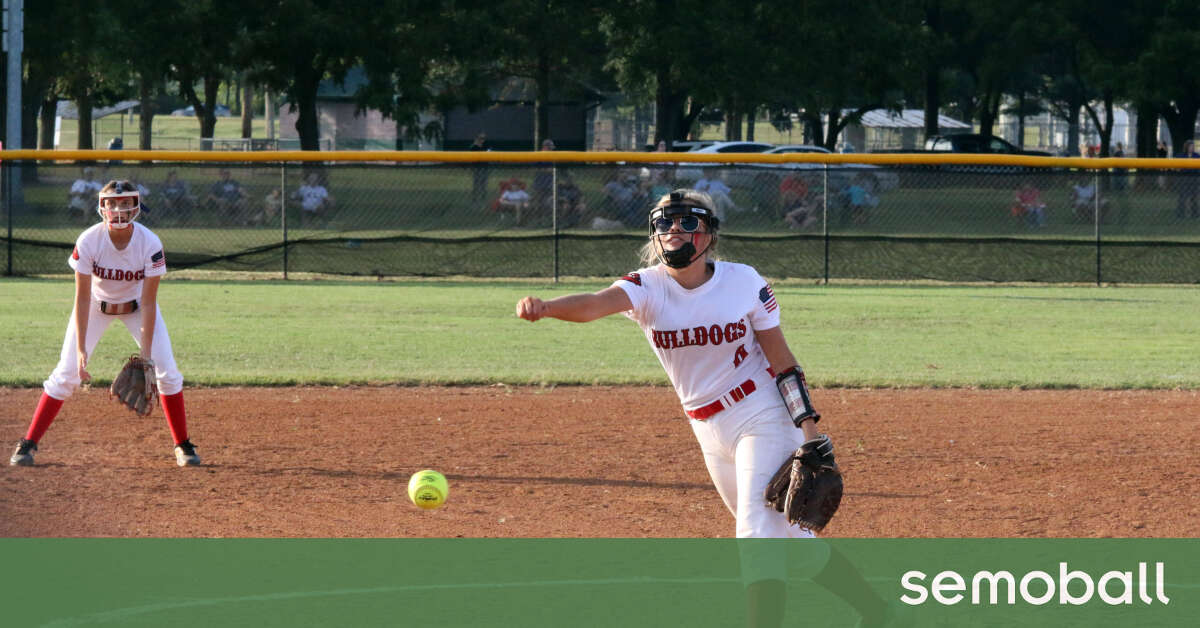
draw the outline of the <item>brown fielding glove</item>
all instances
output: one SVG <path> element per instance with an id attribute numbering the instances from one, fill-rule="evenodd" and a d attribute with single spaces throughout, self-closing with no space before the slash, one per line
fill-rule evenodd
<path id="1" fill-rule="evenodd" d="M 130 357 L 114 380 L 109 391 L 109 396 L 136 413 L 140 416 L 148 416 L 153 410 L 157 394 L 155 370 L 153 362 L 149 360 L 142 360 L 138 354 Z"/>
<path id="2" fill-rule="evenodd" d="M 832 442 L 826 434 L 805 443 L 784 461 L 768 484 L 764 495 L 768 505 L 785 514 L 789 522 L 814 531 L 821 531 L 836 513 L 843 493 L 843 478 L 834 460 Z"/>

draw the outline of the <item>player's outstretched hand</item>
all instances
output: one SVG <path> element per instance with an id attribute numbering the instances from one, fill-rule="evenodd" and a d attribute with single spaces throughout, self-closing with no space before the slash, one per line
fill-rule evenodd
<path id="1" fill-rule="evenodd" d="M 516 304 L 516 316 L 529 321 L 536 321 L 544 317 L 548 308 L 544 301 L 536 297 L 529 296 L 522 299 Z"/>
<path id="2" fill-rule="evenodd" d="M 91 376 L 86 369 L 88 361 L 88 356 L 86 352 L 79 352 L 78 361 L 78 373 L 81 383 L 85 384 L 91 382 Z"/>

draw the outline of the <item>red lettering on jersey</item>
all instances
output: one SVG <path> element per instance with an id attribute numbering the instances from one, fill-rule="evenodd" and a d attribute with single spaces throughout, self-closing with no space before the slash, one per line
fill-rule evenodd
<path id="1" fill-rule="evenodd" d="M 639 273 L 629 273 L 621 277 L 621 281 L 622 280 L 628 281 L 636 285 L 641 286 L 642 282 Z"/>
<path id="2" fill-rule="evenodd" d="M 721 326 L 717 324 L 713 324 L 708 331 L 708 337 L 713 345 L 720 345 L 724 339 Z"/>
<path id="3" fill-rule="evenodd" d="M 740 344 L 737 348 L 734 353 L 734 358 L 733 363 L 735 368 L 740 366 L 741 362 L 748 357 L 748 352 L 745 348 L 745 344 Z"/>
<path id="4" fill-rule="evenodd" d="M 694 340 L 694 344 L 698 346 L 703 346 L 708 344 L 708 327 L 701 326 L 693 329 L 692 331 L 695 337 Z"/>
<path id="5" fill-rule="evenodd" d="M 73 252 L 71 257 L 75 260 L 79 260 L 80 258 L 77 247 L 73 249 Z"/>
<path id="6" fill-rule="evenodd" d="M 739 320 L 737 324 L 738 332 L 737 338 L 741 338 L 745 336 L 747 332 L 747 329 L 743 319 Z"/>
<path id="7" fill-rule="evenodd" d="M 678 332 L 682 334 L 682 342 L 680 346 L 690 346 L 693 344 L 689 336 L 691 330 L 687 329 L 683 329 Z"/>
<path id="8" fill-rule="evenodd" d="M 113 269 L 102 267 L 93 262 L 92 269 L 92 273 L 96 278 L 105 280 L 128 281 L 140 281 L 144 279 L 145 275 L 144 269 L 135 271 L 131 270 Z"/>
<path id="9" fill-rule="evenodd" d="M 724 328 L 724 341 L 730 343 L 734 342 L 740 337 L 737 333 L 737 323 L 727 323 Z"/>
<path id="10" fill-rule="evenodd" d="M 671 349 L 685 346 L 680 343 L 677 331 L 672 330 L 663 332 L 664 334 L 664 348 Z"/>

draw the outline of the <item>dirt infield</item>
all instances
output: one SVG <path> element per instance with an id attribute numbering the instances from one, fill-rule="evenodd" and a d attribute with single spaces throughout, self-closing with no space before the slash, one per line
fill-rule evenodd
<path id="1" fill-rule="evenodd" d="M 672 391 L 666 388 L 597 387 L 519 388 L 495 386 L 463 388 L 228 388 L 187 390 L 191 435 L 206 466 L 177 469 L 161 409 L 145 420 L 131 417 L 98 389 L 72 397 L 42 442 L 35 468 L 7 467 L 7 454 L 26 428 L 40 389 L 0 389 L 0 433 L 6 458 L 0 470 L 0 537 L 728 537 L 735 525 L 710 482 L 697 446 Z M 847 478 L 846 499 L 825 535 L 839 537 L 1200 537 L 1200 391 L 1025 391 L 825 389 L 813 391 Z M 409 503 L 404 491 L 410 473 L 423 468 L 441 469 L 451 483 L 450 501 L 438 511 L 422 512 Z"/>

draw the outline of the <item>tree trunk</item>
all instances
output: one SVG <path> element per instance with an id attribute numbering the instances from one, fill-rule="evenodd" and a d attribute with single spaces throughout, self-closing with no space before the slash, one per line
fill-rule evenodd
<path id="1" fill-rule="evenodd" d="M 688 99 L 685 92 L 679 92 L 677 95 L 682 105 L 686 101 L 688 108 L 688 112 L 679 120 L 678 135 L 684 139 L 689 139 L 691 134 L 691 130 L 696 120 L 704 110 L 705 105 L 693 99 Z"/>
<path id="2" fill-rule="evenodd" d="M 1069 116 L 1067 120 L 1068 126 L 1068 134 L 1066 150 L 1068 155 L 1076 157 L 1080 156 L 1079 139 L 1080 141 L 1079 114 L 1083 102 L 1073 102 L 1068 104 L 1068 112 Z"/>
<path id="3" fill-rule="evenodd" d="M 75 102 L 78 112 L 78 131 L 77 148 L 80 150 L 89 150 L 93 149 L 94 145 L 92 134 L 92 97 L 90 91 L 85 89 L 80 93 L 76 95 Z"/>
<path id="4" fill-rule="evenodd" d="M 221 81 L 219 77 L 205 77 L 204 82 L 205 100 L 203 108 L 196 108 L 197 114 L 200 119 L 201 129 L 201 137 L 210 139 L 214 138 L 216 121 L 215 109 Z M 211 142 L 207 149 L 211 151 L 212 145 Z"/>
<path id="5" fill-rule="evenodd" d="M 60 99 L 52 91 L 48 91 L 43 98 L 41 103 L 40 118 L 40 134 L 38 138 L 38 148 L 47 150 L 55 148 L 54 143 L 54 137 L 57 105 Z"/>
<path id="6" fill-rule="evenodd" d="M 674 97 L 670 81 L 669 69 L 665 65 L 659 67 L 656 72 L 655 117 L 656 115 L 655 144 L 659 141 L 667 141 L 668 150 L 673 150 L 674 141 L 681 139 L 678 135 L 677 129 L 680 110 L 680 105 Z"/>
<path id="7" fill-rule="evenodd" d="M 840 132 L 840 126 L 841 108 L 837 107 L 830 110 L 827 114 L 827 124 L 825 130 L 825 138 L 821 145 L 831 151 L 836 151 L 837 138 Z"/>
<path id="8" fill-rule="evenodd" d="M 757 108 L 753 106 L 751 106 L 746 113 L 746 130 L 745 137 L 747 141 L 755 141 L 756 112 Z"/>
<path id="9" fill-rule="evenodd" d="M 1140 102 L 1133 105 L 1137 116 L 1136 133 L 1136 156 L 1140 158 L 1151 158 L 1156 157 L 1158 119 L 1158 109 L 1152 102 Z"/>
<path id="10" fill-rule="evenodd" d="M 1105 90 L 1103 94 L 1103 102 L 1105 113 L 1105 117 L 1102 123 L 1098 113 L 1089 103 L 1085 103 L 1084 107 L 1090 119 L 1100 134 L 1101 144 L 1099 157 L 1108 157 L 1110 154 L 1110 148 L 1111 136 L 1113 125 L 1113 96 L 1111 90 Z"/>
<path id="11" fill-rule="evenodd" d="M 980 134 L 987 135 L 994 135 L 995 123 L 998 116 L 1001 95 L 998 91 L 988 90 L 983 101 L 980 113 Z"/>
<path id="12" fill-rule="evenodd" d="M 725 138 L 726 141 L 741 141 L 741 116 L 737 111 L 736 106 L 729 101 L 726 101 L 726 108 L 724 112 Z"/>
<path id="13" fill-rule="evenodd" d="M 155 105 L 153 95 L 154 91 L 149 81 L 142 76 L 139 81 L 140 114 L 139 123 L 139 150 L 152 150 L 152 138 L 153 120 L 155 113 Z"/>
<path id="14" fill-rule="evenodd" d="M 1182 151 L 1184 142 L 1193 139 L 1195 134 L 1195 126 L 1197 114 L 1200 108 L 1195 100 L 1188 99 L 1181 102 L 1176 100 L 1173 105 L 1164 108 L 1162 114 L 1167 123 L 1171 138 L 1171 154 L 1176 155 Z"/>
<path id="15" fill-rule="evenodd" d="M 940 68 L 934 67 L 926 70 L 925 100 L 924 115 L 924 132 L 926 138 L 940 134 L 939 121 L 940 98 L 939 83 Z"/>
<path id="16" fill-rule="evenodd" d="M 242 130 L 241 137 L 248 140 L 252 137 L 252 130 L 253 110 L 252 106 L 253 98 L 253 87 L 249 81 L 244 79 L 241 83 L 241 118 Z"/>
<path id="17" fill-rule="evenodd" d="M 538 150 L 545 139 L 554 139 L 549 137 L 550 62 L 548 56 L 544 53 L 538 55 L 535 84 L 536 93 L 535 100 L 534 138 L 533 150 Z"/>
<path id="18" fill-rule="evenodd" d="M 1020 89 L 1018 96 L 1017 119 L 1018 119 L 1016 145 L 1020 149 L 1025 149 L 1025 117 L 1026 93 L 1024 89 Z"/>

